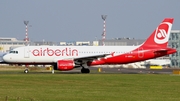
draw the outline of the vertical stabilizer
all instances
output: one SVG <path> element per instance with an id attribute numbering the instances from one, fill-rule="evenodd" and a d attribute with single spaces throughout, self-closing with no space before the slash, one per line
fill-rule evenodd
<path id="1" fill-rule="evenodd" d="M 164 48 L 167 47 L 170 34 L 170 33 L 174 19 L 172 18 L 165 18 L 160 24 L 154 31 L 147 40 L 143 43 L 142 47 L 145 46 L 156 46 Z"/>

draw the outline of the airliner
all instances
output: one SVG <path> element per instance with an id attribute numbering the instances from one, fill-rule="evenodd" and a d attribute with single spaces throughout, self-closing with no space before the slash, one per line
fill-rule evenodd
<path id="1" fill-rule="evenodd" d="M 176 53 L 176 49 L 170 48 L 168 46 L 168 42 L 170 34 L 170 33 L 174 19 L 172 18 L 165 18 L 149 37 L 145 42 L 140 45 L 136 46 L 25 46 L 16 48 L 10 51 L 10 52 L 3 56 L 3 60 L 7 63 L 10 64 L 20 64 L 29 65 L 31 64 L 36 65 L 41 64 L 45 65 L 48 64 L 53 65 L 54 69 L 55 70 L 66 71 L 71 70 L 75 68 L 81 67 L 81 73 L 90 73 L 89 66 L 115 64 L 124 64 L 142 61 L 159 57 L 171 54 Z M 28 69 L 26 68 L 24 72 L 28 74 Z"/>

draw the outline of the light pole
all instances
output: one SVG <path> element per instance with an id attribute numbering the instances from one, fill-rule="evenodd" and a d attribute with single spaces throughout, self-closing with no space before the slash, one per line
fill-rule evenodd
<path id="1" fill-rule="evenodd" d="M 104 22 L 103 27 L 102 40 L 102 46 L 105 46 L 105 41 L 104 43 L 106 36 L 106 21 L 107 15 L 101 15 L 102 18 Z"/>
<path id="2" fill-rule="evenodd" d="M 24 23 L 26 27 L 26 32 L 24 41 L 26 42 L 25 45 L 28 45 L 29 38 L 28 37 L 28 25 L 29 21 L 24 21 Z"/>

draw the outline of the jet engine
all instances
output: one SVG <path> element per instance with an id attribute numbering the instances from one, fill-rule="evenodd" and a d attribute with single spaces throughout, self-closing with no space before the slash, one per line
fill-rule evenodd
<path id="1" fill-rule="evenodd" d="M 75 64 L 73 60 L 58 60 L 57 63 L 57 69 L 63 71 L 72 70 L 75 66 Z"/>

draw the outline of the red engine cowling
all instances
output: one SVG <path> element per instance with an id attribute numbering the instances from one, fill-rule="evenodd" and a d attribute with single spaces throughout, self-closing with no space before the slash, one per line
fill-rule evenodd
<path id="1" fill-rule="evenodd" d="M 57 63 L 57 69 L 60 70 L 64 71 L 71 70 L 73 69 L 75 65 L 73 60 L 58 60 Z"/>

